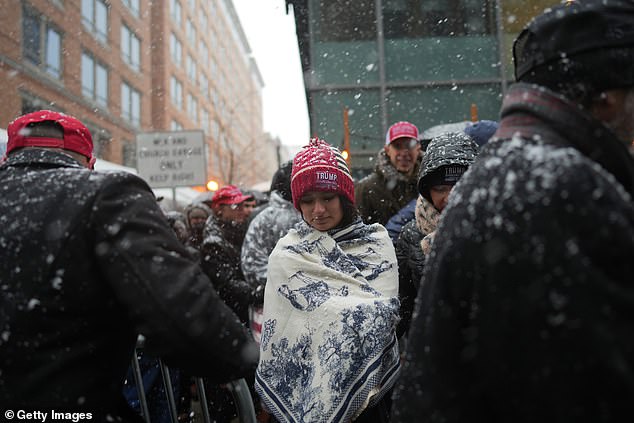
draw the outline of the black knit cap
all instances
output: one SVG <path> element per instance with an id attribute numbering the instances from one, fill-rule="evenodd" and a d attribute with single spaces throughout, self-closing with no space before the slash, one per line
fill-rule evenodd
<path id="1" fill-rule="evenodd" d="M 515 76 L 517 81 L 535 83 L 557 90 L 558 83 L 563 81 L 590 85 L 588 89 L 598 92 L 602 90 L 627 87 L 634 85 L 634 2 L 630 0 L 577 0 L 556 6 L 533 19 L 517 38 L 513 46 L 513 53 L 515 65 Z"/>

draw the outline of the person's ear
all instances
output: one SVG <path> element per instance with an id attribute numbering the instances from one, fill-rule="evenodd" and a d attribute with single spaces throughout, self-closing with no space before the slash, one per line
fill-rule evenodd
<path id="1" fill-rule="evenodd" d="M 592 102 L 590 109 L 591 113 L 594 117 L 602 122 L 611 122 L 622 113 L 627 92 L 626 90 L 620 89 L 615 89 L 602 92 Z"/>

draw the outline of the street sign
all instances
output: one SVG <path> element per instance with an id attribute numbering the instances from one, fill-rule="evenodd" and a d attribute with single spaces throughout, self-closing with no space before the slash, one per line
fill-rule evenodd
<path id="1" fill-rule="evenodd" d="M 153 188 L 203 185 L 207 184 L 205 146 L 204 135 L 202 131 L 174 131 L 170 132 L 137 133 L 136 143 L 137 147 L 137 166 L 139 174 Z"/>

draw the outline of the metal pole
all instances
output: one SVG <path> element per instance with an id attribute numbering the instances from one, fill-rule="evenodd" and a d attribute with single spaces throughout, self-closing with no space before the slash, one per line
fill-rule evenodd
<path id="1" fill-rule="evenodd" d="M 169 370 L 160 358 L 159 360 L 159 364 L 163 380 L 165 390 L 171 417 L 173 423 L 178 423 L 178 418 L 176 409 L 176 405 L 174 397 L 173 389 L 169 372 Z"/>
<path id="2" fill-rule="evenodd" d="M 496 26 L 496 31 L 498 43 L 498 55 L 500 64 L 499 69 L 501 80 L 502 94 L 504 95 L 507 89 L 506 76 L 505 49 L 503 18 L 502 7 L 502 0 L 496 0 L 495 4 L 496 18 L 495 16 Z"/>
<path id="3" fill-rule="evenodd" d="M 202 412 L 203 416 L 203 421 L 206 423 L 211 423 L 211 418 L 209 412 L 208 405 L 205 388 L 204 386 L 204 382 L 202 378 L 198 377 L 199 378 L 195 378 L 195 382 L 197 389 Z"/>
<path id="4" fill-rule="evenodd" d="M 233 396 L 237 411 L 238 417 L 240 423 L 255 423 L 257 422 L 252 398 L 247 384 L 244 379 L 239 379 L 229 383 L 228 386 Z"/>
<path id="5" fill-rule="evenodd" d="M 132 360 L 132 364 L 134 379 L 136 384 L 137 392 L 140 404 L 140 408 L 143 419 L 148 423 L 150 423 L 150 416 L 146 398 L 145 393 L 145 389 L 144 385 L 141 371 L 138 358 L 138 352 L 135 347 Z"/>
<path id="6" fill-rule="evenodd" d="M 386 80 L 385 60 L 384 35 L 384 30 L 382 10 L 382 0 L 375 0 L 375 10 L 377 34 L 377 49 L 379 64 L 379 76 L 381 112 L 381 122 L 382 134 L 385 134 L 387 130 L 387 117 Z"/>

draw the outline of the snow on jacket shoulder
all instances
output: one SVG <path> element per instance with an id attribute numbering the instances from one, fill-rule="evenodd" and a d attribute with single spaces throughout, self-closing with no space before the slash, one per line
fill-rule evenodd
<path id="1" fill-rule="evenodd" d="M 222 302 L 201 270 L 174 235 L 147 184 L 133 174 L 92 172 L 82 167 L 65 154 L 38 149 L 15 151 L 0 168 L 1 260 L 0 330 L 3 334 L 0 344 L 0 403 L 28 405 L 32 407 L 79 407 L 116 414 L 121 395 L 120 391 L 139 332 L 146 336 L 148 350 L 165 358 L 170 365 L 224 382 L 248 374 L 256 364 L 255 346 L 233 313 Z"/>

